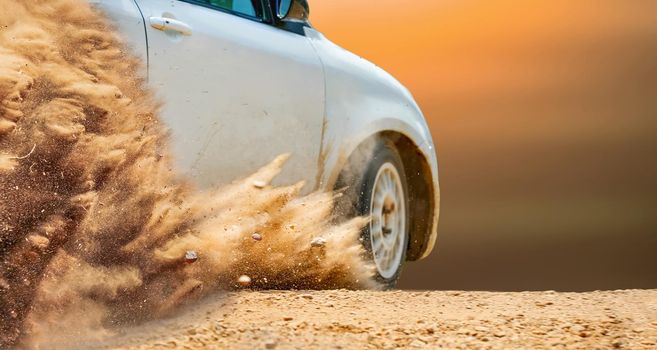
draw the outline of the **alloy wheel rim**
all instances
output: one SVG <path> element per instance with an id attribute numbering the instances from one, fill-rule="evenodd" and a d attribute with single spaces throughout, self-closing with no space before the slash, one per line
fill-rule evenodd
<path id="1" fill-rule="evenodd" d="M 401 263 L 406 235 L 406 210 L 405 195 L 398 170 L 393 164 L 388 162 L 382 165 L 377 174 L 372 192 L 370 216 L 371 218 L 369 230 L 373 257 L 379 274 L 384 278 L 389 279 L 395 276 Z"/>

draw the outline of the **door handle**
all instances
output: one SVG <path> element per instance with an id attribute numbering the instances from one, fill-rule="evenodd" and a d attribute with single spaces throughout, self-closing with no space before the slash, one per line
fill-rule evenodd
<path id="1" fill-rule="evenodd" d="M 163 31 L 174 31 L 182 34 L 187 36 L 192 35 L 192 28 L 185 23 L 171 18 L 157 17 L 150 17 L 149 20 L 151 27 Z"/>

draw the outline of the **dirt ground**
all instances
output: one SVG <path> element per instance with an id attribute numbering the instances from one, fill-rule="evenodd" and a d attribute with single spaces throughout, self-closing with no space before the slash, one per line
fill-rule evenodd
<path id="1" fill-rule="evenodd" d="M 123 331 L 97 348 L 104 349 L 157 349 L 176 348 L 199 349 L 390 349 L 398 348 L 493 349 L 526 348 L 587 349 L 657 349 L 657 290 L 638 290 L 580 293 L 534 292 L 514 293 L 470 292 L 338 291 L 295 291 L 233 292 L 214 297 L 189 307 L 176 316 Z"/>

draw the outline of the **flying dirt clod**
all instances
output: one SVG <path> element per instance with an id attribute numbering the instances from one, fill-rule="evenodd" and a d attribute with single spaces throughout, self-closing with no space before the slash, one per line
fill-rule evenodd
<path id="1" fill-rule="evenodd" d="M 18 344 L 22 347 L 65 347 L 73 340 L 106 337 L 112 328 L 167 314 L 182 304 L 219 289 L 233 288 L 240 275 L 251 276 L 250 288 L 275 289 L 374 288 L 374 267 L 362 260 L 362 248 L 356 239 L 367 219 L 357 218 L 332 226 L 334 193 L 314 193 L 300 198 L 301 183 L 281 188 L 269 185 L 289 156 L 282 155 L 252 175 L 228 185 L 200 193 L 178 176 L 168 151 L 167 130 L 158 117 L 158 106 L 140 74 L 140 65 L 105 20 L 84 0 L 0 1 L 0 106 L 0 348 Z M 310 249 L 315 235 L 327 240 L 324 249 Z M 196 257 L 193 264 L 179 263 L 191 251 Z M 268 240 L 253 244 L 252 232 L 258 232 Z"/>

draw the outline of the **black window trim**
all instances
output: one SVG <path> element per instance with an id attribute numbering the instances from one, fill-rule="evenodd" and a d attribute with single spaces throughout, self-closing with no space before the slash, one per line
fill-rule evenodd
<path id="1" fill-rule="evenodd" d="M 312 28 L 309 22 L 298 22 L 279 20 L 271 6 L 272 1 L 268 0 L 261 0 L 263 17 L 252 16 L 242 13 L 215 6 L 212 5 L 200 0 L 177 0 L 179 1 L 199 6 L 213 10 L 240 17 L 249 20 L 271 26 L 275 28 L 300 35 L 305 36 L 304 26 Z"/>

